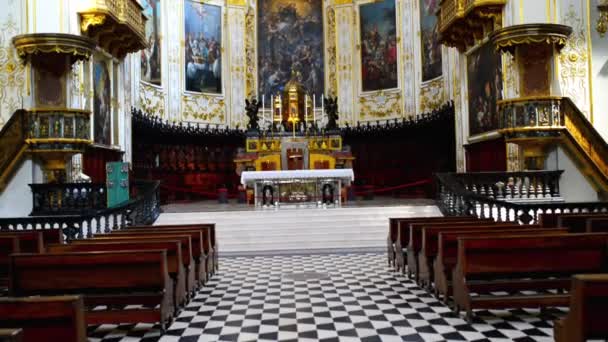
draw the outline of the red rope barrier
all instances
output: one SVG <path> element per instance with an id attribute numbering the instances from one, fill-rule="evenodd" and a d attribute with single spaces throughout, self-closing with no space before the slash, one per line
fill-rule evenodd
<path id="1" fill-rule="evenodd" d="M 211 192 L 198 190 L 189 188 L 185 188 L 177 187 L 173 186 L 161 185 L 161 188 L 174 192 L 188 193 L 206 196 L 217 198 L 219 194 L 217 193 L 219 192 Z M 239 194 L 232 194 L 228 193 L 228 198 L 237 198 Z"/>
<path id="2" fill-rule="evenodd" d="M 371 193 L 379 193 L 392 191 L 402 189 L 408 188 L 415 187 L 428 184 L 431 183 L 431 179 L 427 179 L 411 183 L 385 188 L 368 190 L 355 192 L 355 195 L 359 195 Z"/>

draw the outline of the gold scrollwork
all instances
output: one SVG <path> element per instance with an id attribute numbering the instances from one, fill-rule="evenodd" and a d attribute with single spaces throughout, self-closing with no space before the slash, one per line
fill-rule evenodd
<path id="1" fill-rule="evenodd" d="M 399 92 L 391 92 L 389 93 L 382 91 L 373 95 L 363 96 L 359 98 L 360 110 L 360 119 L 367 119 L 371 120 L 380 118 L 385 119 L 402 116 L 401 93 Z"/>
<path id="2" fill-rule="evenodd" d="M 327 42 L 328 64 L 328 75 L 329 81 L 328 90 L 329 94 L 337 94 L 338 85 L 337 80 L 337 57 L 336 36 L 336 23 L 335 12 L 334 8 L 329 7 L 328 10 L 327 20 L 328 30 Z"/>
<path id="3" fill-rule="evenodd" d="M 255 97 L 257 92 L 256 87 L 256 78 L 257 72 L 256 67 L 257 63 L 256 58 L 255 40 L 256 24 L 256 16 L 254 8 L 250 7 L 247 11 L 245 19 L 245 58 L 246 68 L 245 79 L 246 87 L 245 91 L 247 97 Z"/>
<path id="4" fill-rule="evenodd" d="M 71 65 L 79 60 L 87 60 L 91 55 L 95 47 L 95 42 L 89 38 L 77 35 L 54 33 L 38 33 L 34 34 L 26 34 L 13 37 L 12 41 L 18 55 L 24 64 L 28 61 L 27 56 L 33 55 L 54 53 L 69 56 Z"/>
<path id="5" fill-rule="evenodd" d="M 216 96 L 211 96 L 203 94 L 198 94 L 196 95 L 184 95 L 182 98 L 182 119 L 186 121 L 194 121 L 217 124 L 225 124 L 226 115 L 225 114 L 225 102 L 224 98 Z"/>

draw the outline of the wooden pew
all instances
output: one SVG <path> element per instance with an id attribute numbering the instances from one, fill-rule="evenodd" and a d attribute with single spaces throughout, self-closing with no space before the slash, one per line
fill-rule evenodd
<path id="1" fill-rule="evenodd" d="M 387 240 L 387 249 L 388 263 L 389 267 L 391 266 L 395 266 L 395 253 L 396 255 L 395 245 L 398 235 L 399 222 L 406 222 L 417 219 L 430 219 L 435 217 L 427 217 L 429 218 L 421 217 L 408 217 L 406 218 L 402 217 L 400 218 L 389 218 L 389 228 Z"/>
<path id="2" fill-rule="evenodd" d="M 158 241 L 178 241 L 181 243 L 182 257 L 186 278 L 186 288 L 188 293 L 194 293 L 194 292 L 198 286 L 198 279 L 199 275 L 196 272 L 195 262 L 193 258 L 193 252 L 192 241 L 190 235 L 184 234 L 133 234 L 129 235 L 125 234 L 100 234 L 98 235 L 94 235 L 92 239 L 79 240 L 75 243 L 93 243 L 93 241 L 99 241 L 99 243 L 110 242 L 130 242 L 149 241 L 153 242 Z"/>
<path id="3" fill-rule="evenodd" d="M 65 243 L 64 235 L 61 229 L 53 228 L 49 228 L 47 229 L 25 230 L 17 230 L 1 231 L 0 236 L 7 234 L 18 235 L 16 236 L 23 235 L 27 236 L 33 233 L 38 233 L 42 234 L 42 242 L 43 246 L 52 243 Z"/>
<path id="4" fill-rule="evenodd" d="M 459 217 L 451 217 L 414 217 L 410 218 L 396 219 L 397 229 L 397 236 L 394 244 L 395 258 L 395 270 L 405 273 L 405 269 L 407 257 L 407 252 L 406 248 L 409 243 L 409 232 L 410 224 L 424 222 L 453 222 L 457 221 L 468 222 L 476 222 L 478 219 L 469 216 Z M 412 270 L 408 270 L 408 274 L 410 274 Z"/>
<path id="5" fill-rule="evenodd" d="M 191 238 L 189 243 L 191 256 L 189 258 L 193 260 L 191 268 L 195 276 L 195 287 L 202 286 L 208 278 L 208 271 L 205 260 L 206 255 L 200 251 L 203 249 L 202 244 L 204 241 L 201 231 L 196 229 L 188 230 L 172 230 L 174 231 L 156 230 L 151 229 L 149 230 L 137 230 L 125 229 L 127 230 L 116 231 L 106 235 L 96 235 L 96 237 L 127 237 L 131 238 L 146 237 L 161 237 L 174 235 L 179 236 L 187 236 Z"/>
<path id="6" fill-rule="evenodd" d="M 474 224 L 465 224 L 443 225 L 435 226 L 431 225 L 425 226 L 419 231 L 421 236 L 420 241 L 420 249 L 418 253 L 418 281 L 421 286 L 431 286 L 434 277 L 433 268 L 433 263 L 438 251 L 438 236 L 440 232 L 447 231 L 486 230 L 492 230 L 501 231 L 504 229 L 518 229 L 523 230 L 531 228 L 538 228 L 538 226 L 532 226 L 520 225 L 516 223 L 495 223 L 487 225 L 476 223 Z"/>
<path id="7" fill-rule="evenodd" d="M 219 260 L 218 256 L 219 248 L 216 231 L 214 223 L 194 223 L 190 224 L 182 224 L 160 225 L 156 225 L 152 227 L 158 227 L 159 229 L 180 228 L 189 229 L 197 227 L 205 227 L 209 229 L 210 233 L 210 238 L 211 248 L 210 252 L 212 256 L 213 263 L 213 267 L 211 267 L 211 274 L 215 274 L 215 273 L 219 268 Z"/>
<path id="8" fill-rule="evenodd" d="M 569 228 L 571 232 L 577 232 L 581 233 L 586 231 L 585 223 L 587 219 L 594 218 L 608 218 L 608 213 L 543 213 L 538 215 L 538 222 L 543 228 L 560 227 L 564 227 Z"/>
<path id="9" fill-rule="evenodd" d="M 439 232 L 437 242 L 438 248 L 433 267 L 434 277 L 434 286 L 435 295 L 440 298 L 442 297 L 446 304 L 452 295 L 452 272 L 457 263 L 458 238 L 479 237 L 489 237 L 519 235 L 540 235 L 567 234 L 568 230 L 564 228 L 538 228 L 522 229 L 514 227 L 512 228 L 504 228 L 499 231 L 491 230 L 473 230 L 463 231 L 459 230 Z"/>
<path id="10" fill-rule="evenodd" d="M 211 223 L 201 223 L 199 224 L 183 224 L 165 225 L 153 226 L 162 229 L 174 229 L 172 228 L 188 229 L 197 227 L 201 227 L 209 229 L 210 236 L 209 237 L 210 244 L 210 248 L 209 252 L 213 261 L 213 267 L 210 266 L 211 274 L 215 274 L 215 273 L 219 268 L 219 244 L 217 240 L 217 236 L 215 226 L 215 224 Z"/>
<path id="11" fill-rule="evenodd" d="M 408 276 L 418 282 L 419 280 L 418 253 L 420 252 L 422 241 L 422 237 L 421 233 L 423 228 L 429 225 L 438 226 L 463 225 L 468 226 L 472 224 L 492 224 L 495 222 L 491 219 L 482 221 L 475 219 L 465 219 L 461 220 L 456 220 L 440 222 L 420 222 L 410 223 L 408 229 L 402 230 L 400 229 L 399 234 L 407 233 L 409 237 L 406 239 L 408 243 L 407 248 L 407 260 Z"/>
<path id="12" fill-rule="evenodd" d="M 608 274 L 589 274 L 585 275 L 577 275 L 573 276 L 570 294 L 570 310 L 568 314 L 565 318 L 555 321 L 554 328 L 554 336 L 556 342 L 583 342 L 589 339 L 601 339 L 608 340 Z"/>
<path id="13" fill-rule="evenodd" d="M 59 296 L 50 297 L 0 298 L 0 328 L 20 328 L 22 332 L 23 342 L 57 341 L 68 342 L 87 342 L 84 306 L 82 296 Z"/>
<path id="14" fill-rule="evenodd" d="M 23 330 L 21 329 L 0 329 L 0 342 L 23 342 Z"/>
<path id="15" fill-rule="evenodd" d="M 9 295 L 18 296 L 79 294 L 83 296 L 86 311 L 86 320 L 87 324 L 160 323 L 163 331 L 174 313 L 173 286 L 167 270 L 166 250 L 126 250 L 107 252 L 83 252 L 43 254 L 11 254 L 11 269 L 9 287 Z M 99 309 L 103 305 L 106 309 Z M 126 307 L 132 305 L 137 307 Z"/>
<path id="16" fill-rule="evenodd" d="M 192 234 L 193 246 L 202 246 L 201 249 L 193 248 L 194 257 L 197 262 L 197 272 L 201 272 L 206 275 L 202 282 L 204 282 L 208 280 L 214 272 L 215 253 L 213 249 L 211 235 L 212 229 L 205 225 L 194 225 L 176 226 L 143 226 L 131 227 L 122 231 L 131 232 L 143 232 L 148 231 L 169 233 L 200 231 L 200 235 L 196 233 Z M 203 266 L 203 270 L 199 269 Z"/>
<path id="17" fill-rule="evenodd" d="M 582 233 L 586 232 L 587 226 L 587 220 L 594 218 L 608 218 L 608 214 L 588 213 L 583 213 L 579 214 L 561 214 L 557 216 L 557 227 L 568 228 L 570 232 Z"/>
<path id="18" fill-rule="evenodd" d="M 167 263 L 168 271 L 173 281 L 174 302 L 182 306 L 186 304 L 187 300 L 186 281 L 186 273 L 182 259 L 182 248 L 180 240 L 154 241 L 147 240 L 117 241 L 81 240 L 76 243 L 64 244 L 53 244 L 47 245 L 47 253 L 59 253 L 82 252 L 133 250 L 165 250 L 167 253 Z"/>
<path id="19" fill-rule="evenodd" d="M 42 233 L 38 231 L 31 230 L 29 231 L 7 231 L 0 233 L 0 237 L 16 237 L 19 241 L 20 251 L 24 253 L 42 253 L 44 250 L 44 237 Z"/>
<path id="20" fill-rule="evenodd" d="M 452 278 L 455 306 L 455 311 L 465 310 L 467 319 L 472 319 L 474 309 L 494 309 L 536 307 L 567 306 L 569 301 L 569 294 L 543 292 L 533 295 L 487 295 L 492 292 L 505 291 L 511 293 L 527 291 L 567 290 L 570 286 L 570 277 L 575 274 L 607 272 L 608 258 L 608 234 L 578 234 L 527 236 L 523 235 L 503 237 L 458 238 L 458 260 L 453 272 Z M 471 294 L 478 293 L 477 297 Z"/>
<path id="21" fill-rule="evenodd" d="M 4 292 L 8 289 L 9 271 L 10 260 L 9 256 L 14 253 L 20 253 L 20 242 L 18 237 L 13 235 L 7 236 L 0 235 L 0 293 Z"/>
<path id="22" fill-rule="evenodd" d="M 589 218 L 586 223 L 586 227 L 585 231 L 589 233 L 594 232 L 608 232 L 608 218 Z"/>

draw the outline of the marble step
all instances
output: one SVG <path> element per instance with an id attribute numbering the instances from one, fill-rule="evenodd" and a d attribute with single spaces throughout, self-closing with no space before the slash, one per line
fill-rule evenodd
<path id="1" fill-rule="evenodd" d="M 403 206 L 398 206 L 316 209 L 308 209 L 255 210 L 239 211 L 178 213 L 162 214 L 155 224 L 214 222 L 216 226 L 217 236 L 220 247 L 220 253 L 247 253 L 247 252 L 325 250 L 347 249 L 384 248 L 388 228 L 388 217 L 440 216 L 440 212 L 436 206 Z"/>

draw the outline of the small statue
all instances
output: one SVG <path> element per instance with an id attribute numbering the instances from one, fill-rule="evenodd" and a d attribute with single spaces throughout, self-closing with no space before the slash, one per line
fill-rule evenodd
<path id="1" fill-rule="evenodd" d="M 261 108 L 261 103 L 258 102 L 257 99 L 253 99 L 250 101 L 247 99 L 245 99 L 246 106 L 245 107 L 247 117 L 248 115 L 249 121 L 247 127 L 249 131 L 257 131 L 259 130 L 259 126 L 258 122 L 259 120 L 258 113 L 260 106 Z"/>
<path id="2" fill-rule="evenodd" d="M 338 98 L 329 96 L 330 97 L 324 97 L 324 104 L 325 112 L 327 115 L 327 120 L 326 130 L 330 131 L 338 129 L 337 123 L 338 117 L 338 104 L 337 102 Z"/>

